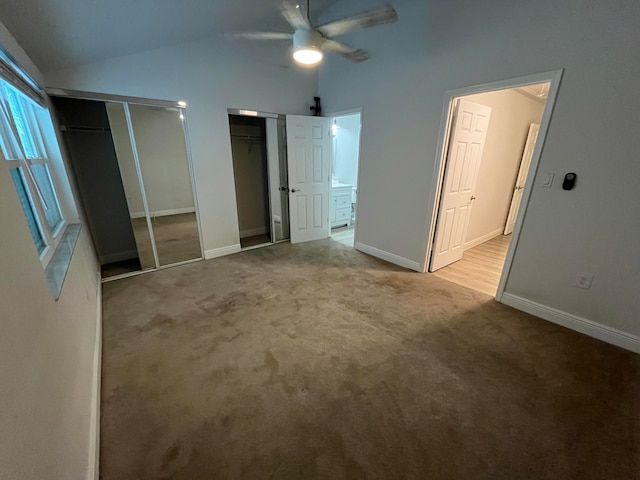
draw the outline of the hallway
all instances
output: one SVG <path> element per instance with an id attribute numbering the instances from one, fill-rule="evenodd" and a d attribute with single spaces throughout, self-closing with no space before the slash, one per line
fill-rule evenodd
<path id="1" fill-rule="evenodd" d="M 511 235 L 500 235 L 464 252 L 462 259 L 432 273 L 438 277 L 492 296 L 495 296 L 509 245 Z"/>

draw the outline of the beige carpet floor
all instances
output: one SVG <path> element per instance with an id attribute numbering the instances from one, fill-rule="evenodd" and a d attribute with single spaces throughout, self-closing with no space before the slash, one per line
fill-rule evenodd
<path id="1" fill-rule="evenodd" d="M 282 244 L 103 284 L 104 326 L 100 467 L 102 480 L 145 479 L 506 479 L 638 479 L 640 471 L 640 357 L 496 303 L 490 297 L 427 274 L 412 273 L 363 254 L 332 240 L 299 245 Z"/>

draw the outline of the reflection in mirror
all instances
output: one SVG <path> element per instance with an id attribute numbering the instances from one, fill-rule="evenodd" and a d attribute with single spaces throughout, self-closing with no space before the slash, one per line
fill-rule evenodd
<path id="1" fill-rule="evenodd" d="M 138 255 L 139 241 L 134 234 L 125 192 L 105 102 L 100 101 L 62 97 L 52 97 L 61 131 L 66 145 L 75 180 L 83 205 L 87 223 L 101 267 L 102 278 L 115 277 L 140 271 L 143 267 Z M 55 215 L 47 218 L 52 225 L 56 220 Z M 44 196 L 48 190 L 43 188 Z M 146 245 L 150 245 L 148 239 Z"/>
<path id="2" fill-rule="evenodd" d="M 289 238 L 288 205 L 289 198 L 287 186 L 286 143 L 286 124 L 284 119 L 268 118 L 266 121 L 266 131 L 267 155 L 269 178 L 269 190 L 271 209 L 271 224 L 272 241 L 278 242 Z"/>
<path id="3" fill-rule="evenodd" d="M 129 104 L 131 122 L 143 180 L 157 253 L 160 265 L 167 265 L 189 260 L 202 258 L 202 254 L 184 131 L 182 111 L 178 108 L 160 107 Z"/>
<path id="4" fill-rule="evenodd" d="M 145 213 L 143 197 L 137 172 L 125 114 L 124 105 L 119 103 L 106 103 L 110 127 L 125 194 L 141 267 L 143 270 L 156 268 L 153 252 L 153 248 Z"/>

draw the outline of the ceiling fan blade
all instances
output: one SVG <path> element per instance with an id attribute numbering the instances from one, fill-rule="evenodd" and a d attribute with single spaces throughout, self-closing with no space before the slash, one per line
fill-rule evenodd
<path id="1" fill-rule="evenodd" d="M 259 40 L 288 40 L 292 39 L 293 35 L 288 33 L 270 32 L 243 32 L 245 33 L 227 34 L 226 35 L 227 38 L 236 39 Z"/>
<path id="2" fill-rule="evenodd" d="M 329 37 L 338 36 L 344 34 L 353 29 L 358 28 L 365 28 L 387 23 L 395 22 L 398 18 L 397 13 L 391 5 L 388 4 L 381 8 L 369 11 L 355 16 L 325 24 L 317 28 L 324 36 Z"/>
<path id="3" fill-rule="evenodd" d="M 360 49 L 355 49 L 345 44 L 335 40 L 331 39 L 325 39 L 321 49 L 337 53 L 348 59 L 353 62 L 358 63 L 365 61 L 370 57 L 367 52 Z"/>
<path id="4" fill-rule="evenodd" d="M 302 1 L 297 4 L 292 3 L 289 1 L 285 1 L 281 3 L 280 9 L 283 16 L 293 28 L 297 30 L 302 29 L 311 29 L 311 25 L 308 19 L 305 7 L 302 5 Z"/>

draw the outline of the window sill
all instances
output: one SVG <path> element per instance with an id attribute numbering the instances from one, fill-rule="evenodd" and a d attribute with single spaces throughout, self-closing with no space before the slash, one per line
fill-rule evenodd
<path id="1" fill-rule="evenodd" d="M 54 253 L 45 270 L 47 281 L 55 300 L 59 298 L 62 288 L 71 260 L 72 256 L 81 228 L 81 224 L 70 224 L 67 227 Z"/>

